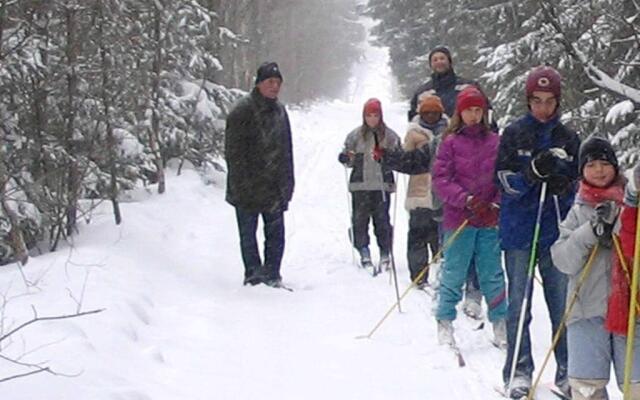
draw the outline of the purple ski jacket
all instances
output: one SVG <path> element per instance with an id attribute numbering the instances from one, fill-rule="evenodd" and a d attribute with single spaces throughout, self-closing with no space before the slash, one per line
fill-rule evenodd
<path id="1" fill-rule="evenodd" d="M 484 126 L 479 125 L 465 126 L 454 134 L 448 134 L 441 144 L 437 153 L 432 172 L 434 190 L 443 203 L 444 214 L 443 227 L 444 231 L 455 230 L 465 219 L 470 216 L 469 211 L 465 208 L 467 197 L 471 195 L 486 201 L 498 204 L 500 197 L 498 188 L 494 181 L 494 174 L 499 142 L 499 137 L 497 133 L 485 130 Z"/>

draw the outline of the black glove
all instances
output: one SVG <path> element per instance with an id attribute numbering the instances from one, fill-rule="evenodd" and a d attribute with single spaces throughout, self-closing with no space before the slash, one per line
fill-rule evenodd
<path id="1" fill-rule="evenodd" d="M 544 150 L 536 155 L 532 161 L 530 165 L 531 173 L 532 177 L 538 180 L 546 180 L 546 178 L 555 171 L 557 158 L 555 154 L 548 150 Z"/>
<path id="2" fill-rule="evenodd" d="M 563 196 L 570 192 L 573 185 L 571 179 L 564 175 L 551 175 L 546 179 L 548 187 L 548 190 L 551 194 L 559 196 Z"/>
<path id="3" fill-rule="evenodd" d="M 349 164 L 351 161 L 353 157 L 352 153 L 351 152 L 342 152 L 344 153 L 340 153 L 338 157 L 338 161 L 343 164 Z"/>
<path id="4" fill-rule="evenodd" d="M 595 207 L 596 215 L 591 224 L 594 234 L 598 239 L 600 245 L 605 247 L 610 248 L 612 244 L 612 231 L 619 211 L 618 207 L 614 201 L 607 201 L 599 204 Z"/>

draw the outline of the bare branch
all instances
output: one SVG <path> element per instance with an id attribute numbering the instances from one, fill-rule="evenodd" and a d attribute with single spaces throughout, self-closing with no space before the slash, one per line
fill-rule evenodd
<path id="1" fill-rule="evenodd" d="M 44 369 L 40 369 L 21 374 L 19 374 L 3 378 L 0 379 L 0 383 L 8 381 L 33 375 L 44 372 L 46 372 L 54 374 L 49 368 L 42 368 Z"/>
<path id="2" fill-rule="evenodd" d="M 20 330 L 34 323 L 44 321 L 58 320 L 74 318 L 87 315 L 99 313 L 106 309 L 99 309 L 78 313 L 69 315 L 65 315 L 48 317 L 38 317 L 36 312 L 34 308 L 34 318 L 22 324 L 0 337 L 0 343 Z"/>

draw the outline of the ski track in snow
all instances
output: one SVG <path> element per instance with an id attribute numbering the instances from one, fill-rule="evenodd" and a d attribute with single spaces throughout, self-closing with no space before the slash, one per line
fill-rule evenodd
<path id="1" fill-rule="evenodd" d="M 217 185 L 206 186 L 195 172 L 187 168 L 179 178 L 169 170 L 167 193 L 161 196 L 141 190 L 132 197 L 146 200 L 122 204 L 124 223 L 118 227 L 113 224 L 109 204 L 103 204 L 74 240 L 74 246 L 31 259 L 24 271 L 29 280 L 39 282 L 27 290 L 15 265 L 0 268 L 0 292 L 10 297 L 4 316 L 4 330 L 30 318 L 32 304 L 42 316 L 74 313 L 78 299 L 86 278 L 82 309 L 106 308 L 100 315 L 36 324 L 25 329 L 2 350 L 27 362 L 42 362 L 62 373 L 80 375 L 70 378 L 41 374 L 0 384 L 0 398 L 9 400 L 64 399 L 136 400 L 211 399 L 501 399 L 493 387 L 500 384 L 503 353 L 490 344 L 491 328 L 489 322 L 481 332 L 472 330 L 478 323 L 460 315 L 454 324 L 458 343 L 468 365 L 461 369 L 449 350 L 437 345 L 432 299 L 415 289 L 402 302 L 403 314 L 394 312 L 370 339 L 359 340 L 354 337 L 368 333 L 396 299 L 388 273 L 373 278 L 354 266 L 347 235 L 348 209 L 344 169 L 336 160 L 347 132 L 361 123 L 362 103 L 373 94 L 383 99 L 384 118 L 388 125 L 403 137 L 407 102 L 391 103 L 386 51 L 368 46 L 365 64 L 354 67 L 354 78 L 346 96 L 351 102 L 337 100 L 291 111 L 296 172 L 295 197 L 286 216 L 286 249 L 282 269 L 284 281 L 296 291 L 292 293 L 263 286 L 242 287 L 242 269 L 234 211 L 224 200 L 224 176 L 218 176 Z M 401 294 L 409 283 L 405 256 L 408 215 L 402 207 L 407 180 L 400 176 L 396 223 L 395 255 Z M 540 363 L 550 341 L 546 314 L 538 287 L 534 301 L 533 337 L 536 360 Z M 23 370 L 0 360 L 0 378 Z M 547 369 L 543 382 L 552 380 L 553 362 Z M 372 251 L 377 262 L 375 239 L 372 233 Z"/>

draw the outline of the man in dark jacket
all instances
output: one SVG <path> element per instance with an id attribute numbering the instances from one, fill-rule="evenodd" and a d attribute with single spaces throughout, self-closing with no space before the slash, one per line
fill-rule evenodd
<path id="1" fill-rule="evenodd" d="M 286 211 L 294 189 L 294 177 L 291 132 L 288 115 L 284 107 L 277 99 L 283 79 L 277 64 L 273 62 L 262 63 L 258 70 L 254 88 L 250 94 L 241 99 L 228 116 L 225 133 L 225 157 L 228 167 L 226 201 L 235 207 L 240 237 L 241 251 L 245 269 L 244 284 L 256 285 L 261 282 L 274 287 L 282 287 L 280 266 L 284 250 L 284 211 Z M 265 244 L 264 264 L 261 260 L 256 237 L 257 222 L 261 214 L 264 224 Z"/>
<path id="2" fill-rule="evenodd" d="M 503 371 L 503 378 L 510 397 L 518 399 L 528 394 L 534 369 L 529 332 L 531 300 L 532 292 L 526 290 L 530 257 L 537 214 L 542 194 L 542 187 L 545 182 L 547 190 L 542 203 L 541 222 L 537 244 L 536 258 L 539 272 L 542 278 L 544 295 L 551 321 L 553 334 L 561 328 L 560 324 L 565 308 L 567 278 L 553 264 L 550 253 L 550 247 L 559 236 L 558 221 L 566 216 L 574 200 L 575 182 L 578 176 L 578 154 L 580 142 L 576 133 L 564 126 L 559 119 L 559 104 L 561 96 L 561 78 L 559 73 L 551 67 L 541 66 L 532 70 L 528 76 L 525 91 L 530 111 L 505 129 L 501 139 L 496 167 L 496 173 L 502 192 L 499 231 L 508 281 L 507 356 Z M 567 372 L 567 350 L 565 337 L 563 334 L 555 349 L 556 369 L 555 384 L 564 391 L 568 391 Z M 516 348 L 518 324 L 525 295 L 528 300 L 520 346 Z M 517 361 L 512 371 L 514 354 L 518 353 Z"/>
<path id="3" fill-rule="evenodd" d="M 442 46 L 438 46 L 429 53 L 429 62 L 432 72 L 430 80 L 420 86 L 414 93 L 410 102 L 410 108 L 408 112 L 408 120 L 411 122 L 418 113 L 419 100 L 421 96 L 430 94 L 438 96 L 441 100 L 448 118 L 453 116 L 455 110 L 456 98 L 459 92 L 470 85 L 479 86 L 472 81 L 461 77 L 454 72 L 452 58 L 450 51 L 447 47 Z"/>

